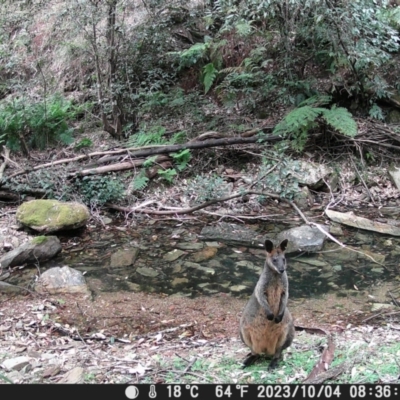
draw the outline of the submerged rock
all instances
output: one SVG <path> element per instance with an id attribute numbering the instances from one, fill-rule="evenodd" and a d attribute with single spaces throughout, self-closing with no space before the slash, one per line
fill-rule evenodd
<path id="1" fill-rule="evenodd" d="M 32 239 L 32 240 L 9 252 L 0 258 L 0 266 L 4 268 L 21 265 L 28 263 L 43 262 L 51 259 L 61 252 L 62 248 L 59 239 L 55 236 L 39 236 Z"/>
<path id="2" fill-rule="evenodd" d="M 148 277 L 157 277 L 159 274 L 159 272 L 151 268 L 145 267 L 140 267 L 135 271 L 141 275 Z"/>
<path id="3" fill-rule="evenodd" d="M 252 247 L 259 248 L 264 246 L 264 236 L 253 230 L 242 225 L 225 223 L 226 222 L 222 222 L 215 226 L 205 226 L 202 230 L 200 234 L 200 238 L 205 241 L 221 241 L 233 246 L 239 246 Z"/>
<path id="4" fill-rule="evenodd" d="M 204 249 L 192 255 L 192 260 L 195 262 L 199 262 L 204 261 L 210 259 L 214 257 L 218 251 L 219 250 L 215 247 L 205 247 Z"/>
<path id="5" fill-rule="evenodd" d="M 163 257 L 164 260 L 170 262 L 177 260 L 179 257 L 187 253 L 183 251 L 178 249 L 175 249 L 165 254 Z"/>
<path id="6" fill-rule="evenodd" d="M 127 249 L 120 249 L 116 252 L 111 255 L 110 266 L 110 268 L 118 268 L 127 267 L 133 265 L 135 262 L 139 253 L 139 249 L 137 248 L 129 248 Z"/>
<path id="7" fill-rule="evenodd" d="M 22 225 L 43 233 L 49 233 L 61 230 L 75 229 L 84 226 L 90 217 L 90 214 L 88 208 L 82 204 L 74 202 L 62 202 L 55 200 L 34 200 L 23 203 L 17 210 L 16 219 Z"/>

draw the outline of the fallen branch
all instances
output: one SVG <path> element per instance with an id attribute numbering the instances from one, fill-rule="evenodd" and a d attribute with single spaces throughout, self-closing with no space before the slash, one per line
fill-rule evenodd
<path id="1" fill-rule="evenodd" d="M 254 129 L 248 132 L 244 132 L 241 136 L 220 138 L 216 139 L 206 140 L 191 141 L 184 144 L 172 145 L 151 145 L 138 148 L 139 147 L 126 148 L 101 152 L 95 152 L 84 155 L 77 156 L 69 159 L 63 159 L 40 165 L 31 168 L 18 171 L 6 178 L 10 179 L 20 175 L 41 169 L 61 164 L 71 163 L 71 162 L 84 160 L 99 156 L 125 154 L 132 158 L 141 158 L 161 154 L 166 154 L 186 149 L 197 149 L 214 147 L 219 146 L 226 146 L 236 144 L 245 144 L 270 141 L 278 141 L 282 140 L 282 137 L 275 135 L 267 135 L 262 138 L 254 135 L 264 129 L 273 129 L 270 127 L 262 127 L 264 128 Z M 200 134 L 199 138 L 202 139 Z M 107 170 L 103 172 L 108 172 Z"/>
<path id="2" fill-rule="evenodd" d="M 100 174 L 113 171 L 118 171 L 130 169 L 143 165 L 146 160 L 144 159 L 139 159 L 137 160 L 133 160 L 105 166 L 94 168 L 84 170 L 70 174 L 70 176 L 82 176 Z M 168 156 L 164 156 L 160 155 L 162 156 L 158 156 L 154 162 L 159 163 L 170 159 Z"/>

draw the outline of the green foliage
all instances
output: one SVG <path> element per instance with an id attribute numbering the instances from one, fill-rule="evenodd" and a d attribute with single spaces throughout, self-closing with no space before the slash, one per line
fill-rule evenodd
<path id="1" fill-rule="evenodd" d="M 143 171 L 136 176 L 135 177 L 132 182 L 132 189 L 137 191 L 141 191 L 146 188 L 149 182 L 149 178 L 146 176 L 144 171 Z"/>
<path id="2" fill-rule="evenodd" d="M 293 199 L 295 195 L 299 191 L 298 180 L 295 175 L 296 173 L 300 171 L 300 163 L 285 155 L 275 152 L 270 156 L 265 154 L 263 158 L 263 162 L 260 167 L 258 175 L 256 180 L 257 182 L 256 188 L 260 190 L 265 190 L 273 192 L 284 198 Z"/>
<path id="3" fill-rule="evenodd" d="M 337 107 L 333 106 L 331 109 L 319 108 L 323 118 L 324 118 L 326 123 L 334 129 L 346 136 L 355 137 L 357 133 L 357 124 L 348 110 L 342 107 Z"/>
<path id="4" fill-rule="evenodd" d="M 218 72 L 213 63 L 207 63 L 203 68 L 203 72 L 202 79 L 204 87 L 205 93 L 206 94 L 210 89 L 216 78 L 218 74 Z"/>
<path id="5" fill-rule="evenodd" d="M 374 103 L 370 109 L 369 112 L 369 116 L 375 119 L 383 121 L 385 118 L 385 117 L 381 108 L 375 103 Z"/>
<path id="6" fill-rule="evenodd" d="M 137 133 L 129 138 L 126 144 L 127 147 L 140 147 L 152 145 L 158 145 L 167 144 L 166 138 L 163 138 L 166 130 L 163 126 L 155 126 L 146 131 L 142 129 Z"/>
<path id="7" fill-rule="evenodd" d="M 168 54 L 174 55 L 178 55 L 180 62 L 180 68 L 184 68 L 189 67 L 195 64 L 200 60 L 204 59 L 207 55 L 208 50 L 210 45 L 209 43 L 196 43 L 189 48 L 181 52 L 171 52 Z"/>
<path id="8" fill-rule="evenodd" d="M 293 148 L 299 151 L 302 151 L 308 138 L 308 132 L 319 125 L 320 119 L 324 120 L 327 125 L 346 136 L 353 137 L 357 134 L 357 124 L 350 113 L 344 108 L 334 106 L 330 109 L 319 107 L 313 107 L 309 105 L 305 105 L 289 112 L 279 124 L 275 128 L 273 134 L 285 136 L 290 135 L 293 140 L 292 144 Z M 315 104 L 319 103 L 314 98 L 312 103 L 308 104 Z M 322 100 L 326 103 L 326 98 Z"/>
<path id="9" fill-rule="evenodd" d="M 126 142 L 125 147 L 139 147 L 155 145 L 171 145 L 175 144 L 184 143 L 187 139 L 186 132 L 182 131 L 174 133 L 174 135 L 169 139 L 165 137 L 166 132 L 166 128 L 158 125 L 156 125 L 148 128 L 143 127 L 135 134 L 130 137 Z"/>
<path id="10" fill-rule="evenodd" d="M 85 203 L 91 206 L 100 206 L 107 202 L 115 200 L 120 200 L 124 195 L 124 185 L 121 179 L 117 177 L 112 177 L 112 175 L 104 175 L 102 176 L 85 176 L 81 179 L 77 179 L 74 184 Z"/>
<path id="11" fill-rule="evenodd" d="M 150 157 L 143 162 L 143 167 L 147 168 L 148 167 L 152 166 L 156 160 L 158 156 L 159 155 L 155 155 L 155 156 Z"/>
<path id="12" fill-rule="evenodd" d="M 167 181 L 167 182 L 172 183 L 173 180 L 177 173 L 175 169 L 171 169 L 161 170 L 161 169 L 157 171 L 158 175 Z"/>
<path id="13" fill-rule="evenodd" d="M 30 101 L 25 98 L 18 98 L 11 100 L 3 100 L 0 104 L 0 131 L 4 132 L 3 139 L 12 150 L 18 150 L 22 147 L 22 139 L 27 143 L 29 147 L 43 149 L 50 145 L 59 141 L 69 145 L 72 141 L 72 134 L 73 130 L 67 124 L 74 119 L 80 114 L 83 109 L 72 105 L 72 103 L 58 96 L 54 96 L 50 98 L 37 101 Z"/>
<path id="14" fill-rule="evenodd" d="M 207 176 L 205 175 L 199 175 L 189 182 L 186 193 L 186 195 L 194 199 L 194 203 L 200 203 L 221 197 L 228 194 L 229 190 L 226 183 L 222 178 L 216 175 Z"/>
<path id="15" fill-rule="evenodd" d="M 79 150 L 83 148 L 91 147 L 93 144 L 92 140 L 88 138 L 83 138 L 75 145 L 75 149 Z"/>
<path id="16" fill-rule="evenodd" d="M 191 158 L 191 153 L 189 149 L 185 149 L 177 153 L 172 153 L 171 156 L 174 160 L 176 164 L 177 169 L 180 171 L 184 170 L 187 166 Z"/>

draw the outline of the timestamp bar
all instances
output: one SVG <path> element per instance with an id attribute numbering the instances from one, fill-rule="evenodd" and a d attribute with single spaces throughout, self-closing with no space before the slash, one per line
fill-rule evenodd
<path id="1" fill-rule="evenodd" d="M 0 385 L 1 397 L 6 399 L 11 397 L 20 398 L 37 396 L 44 400 L 54 400 L 61 392 L 64 397 L 77 396 L 82 397 L 122 399 L 136 399 L 140 400 L 157 399 L 163 400 L 168 399 L 188 400 L 193 399 L 204 400 L 215 400 L 226 399 L 231 400 L 252 399 L 319 399 L 348 400 L 357 399 L 368 400 L 383 399 L 392 400 L 400 398 L 400 385 L 388 384 L 359 384 L 355 385 L 345 384 L 321 385 L 297 384 L 273 384 L 269 385 L 257 384 L 244 385 L 240 384 L 121 384 L 110 385 L 106 384 L 70 385 L 56 384 L 58 385 L 39 384 L 9 385 Z"/>

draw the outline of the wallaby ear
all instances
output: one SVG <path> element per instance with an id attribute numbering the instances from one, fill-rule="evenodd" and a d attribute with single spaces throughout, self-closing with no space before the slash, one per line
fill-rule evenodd
<path id="1" fill-rule="evenodd" d="M 282 241 L 279 246 L 282 251 L 284 252 L 286 249 L 288 243 L 288 239 L 286 239 Z"/>
<path id="2" fill-rule="evenodd" d="M 267 252 L 267 253 L 271 253 L 274 247 L 273 242 L 269 240 L 265 240 L 265 248 Z"/>

